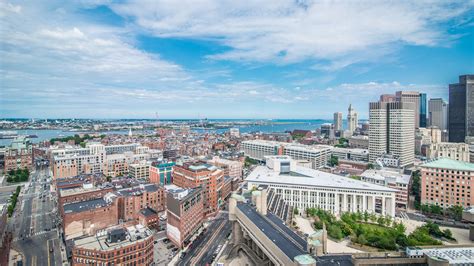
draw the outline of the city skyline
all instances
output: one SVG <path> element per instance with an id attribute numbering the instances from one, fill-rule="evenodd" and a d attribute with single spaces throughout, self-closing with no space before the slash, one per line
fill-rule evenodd
<path id="1" fill-rule="evenodd" d="M 268 119 L 332 119 L 334 112 L 342 112 L 345 118 L 347 107 L 351 103 L 361 119 L 368 119 L 368 103 L 378 100 L 379 95 L 404 90 L 425 92 L 428 99 L 441 97 L 448 102 L 448 84 L 456 83 L 459 75 L 469 74 L 473 69 L 473 3 L 438 2 L 428 4 L 424 2 L 408 3 L 368 2 L 360 4 L 342 3 L 337 4 L 283 1 L 270 6 L 258 1 L 241 5 L 237 3 L 205 1 L 199 5 L 168 2 L 130 3 L 110 3 L 106 1 L 82 1 L 65 4 L 61 1 L 33 2 L 1 1 L 0 8 L 1 31 L 0 50 L 2 54 L 0 102 L 0 117 L 45 118 L 134 118 L 165 119 L 191 118 Z"/>

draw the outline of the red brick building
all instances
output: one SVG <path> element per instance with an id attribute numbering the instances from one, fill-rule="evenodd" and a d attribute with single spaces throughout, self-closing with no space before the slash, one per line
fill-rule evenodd
<path id="1" fill-rule="evenodd" d="M 118 208 L 118 217 L 123 221 L 139 221 L 139 211 L 145 208 L 150 208 L 157 212 L 164 211 L 165 207 L 165 193 L 163 188 L 155 184 L 144 184 L 130 188 L 122 189 L 115 192 L 117 196 Z"/>
<path id="2" fill-rule="evenodd" d="M 441 206 L 443 208 L 447 208 L 454 205 L 459 205 L 463 207 L 474 206 L 474 164 L 445 158 L 441 158 L 421 165 L 421 204 L 433 204 Z"/>
<path id="3" fill-rule="evenodd" d="M 176 165 L 173 170 L 173 184 L 183 188 L 192 188 L 203 187 L 203 194 L 205 215 L 212 215 L 216 213 L 223 202 L 222 190 L 224 183 L 224 171 L 216 167 L 206 163 L 200 162 L 193 162 L 182 165 Z"/>
<path id="4" fill-rule="evenodd" d="M 110 228 L 103 234 L 99 234 L 95 236 L 90 236 L 73 239 L 72 258 L 72 265 L 76 266 L 97 265 L 152 265 L 154 256 L 153 243 L 153 236 L 151 231 L 145 227 L 139 225 L 128 227 L 118 227 Z"/>
<path id="5" fill-rule="evenodd" d="M 24 149 L 19 150 L 17 149 L 7 149 L 4 156 L 4 168 L 5 172 L 12 170 L 27 168 L 27 169 L 31 170 L 33 166 L 33 157 L 31 151 L 32 150 Z"/>
<path id="6" fill-rule="evenodd" d="M 95 199 L 103 198 L 106 194 L 113 191 L 113 187 L 100 188 L 94 187 L 90 186 L 77 187 L 79 188 L 61 189 L 59 191 L 58 202 L 58 206 L 63 206 L 64 204 L 77 202 L 90 200 Z"/>
<path id="7" fill-rule="evenodd" d="M 200 187 L 192 189 L 184 189 L 173 185 L 166 186 L 167 192 L 167 237 L 176 245 L 181 248 L 182 247 L 188 245 L 192 237 L 199 229 L 203 225 L 204 211 L 204 206 L 203 189 Z"/>
<path id="8" fill-rule="evenodd" d="M 65 204 L 60 209 L 64 234 L 66 239 L 69 239 L 85 235 L 93 235 L 98 231 L 118 223 L 118 211 L 116 202 L 109 202 L 102 198 L 96 199 Z"/>

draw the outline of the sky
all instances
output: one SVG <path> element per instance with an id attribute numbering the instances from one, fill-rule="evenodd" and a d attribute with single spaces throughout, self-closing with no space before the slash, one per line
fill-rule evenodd
<path id="1" fill-rule="evenodd" d="M 163 119 L 186 118 L 327 119 L 340 110 L 346 116 L 349 104 L 353 105 L 361 118 L 367 118 L 369 101 L 378 101 L 379 94 L 408 90 L 426 92 L 429 98 L 441 97 L 448 100 L 448 84 L 457 82 L 460 74 L 474 74 L 474 1 L 326 1 L 296 0 L 290 1 L 180 0 L 109 1 L 93 0 L 61 1 L 0 1 L 0 118 L 154 118 Z"/>

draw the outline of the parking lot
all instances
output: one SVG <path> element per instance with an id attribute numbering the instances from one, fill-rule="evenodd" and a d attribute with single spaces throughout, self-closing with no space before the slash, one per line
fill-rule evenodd
<path id="1" fill-rule="evenodd" d="M 154 245 L 155 252 L 154 253 L 154 257 L 155 265 L 168 265 L 168 264 L 177 252 L 179 251 L 177 247 L 171 242 L 166 238 L 156 238 Z"/>

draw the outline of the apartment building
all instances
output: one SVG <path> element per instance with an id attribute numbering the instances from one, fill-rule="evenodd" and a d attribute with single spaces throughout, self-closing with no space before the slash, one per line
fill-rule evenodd
<path id="1" fill-rule="evenodd" d="M 118 218 L 122 221 L 139 221 L 139 211 L 146 208 L 150 208 L 158 212 L 164 211 L 165 205 L 165 196 L 164 189 L 155 184 L 140 184 L 140 185 L 129 188 L 120 189 L 113 193 L 117 196 L 118 214 Z"/>
<path id="2" fill-rule="evenodd" d="M 144 179 L 148 180 L 149 178 L 150 173 L 149 168 L 150 170 L 151 163 L 146 161 L 141 161 L 138 163 L 134 163 L 129 165 L 129 175 L 131 178 L 138 179 Z"/>
<path id="3" fill-rule="evenodd" d="M 208 161 L 208 163 L 216 166 L 223 169 L 224 171 L 224 175 L 229 176 L 232 178 L 242 179 L 243 164 L 241 161 L 231 160 L 221 158 L 217 156 L 215 156 L 212 158 L 213 159 Z"/>
<path id="4" fill-rule="evenodd" d="M 455 160 L 447 158 L 441 158 L 421 165 L 421 204 L 435 204 L 445 208 L 455 205 L 466 207 L 474 206 L 474 187 L 473 183 L 474 177 L 474 164 Z"/>
<path id="5" fill-rule="evenodd" d="M 339 131 L 341 131 L 343 129 L 342 118 L 342 114 L 341 112 L 337 112 L 335 113 L 334 114 L 334 130 Z"/>
<path id="6" fill-rule="evenodd" d="M 126 226 L 117 226 L 109 227 L 98 233 L 96 235 L 77 238 L 72 240 L 72 257 L 71 264 L 74 266 L 99 265 L 152 265 L 154 258 L 154 238 L 152 232 L 146 227 L 139 225 Z"/>
<path id="7" fill-rule="evenodd" d="M 193 236 L 202 227 L 204 216 L 204 206 L 203 189 L 199 187 L 187 189 L 181 188 L 174 185 L 166 185 L 165 187 L 167 194 L 166 208 L 167 212 L 167 229 L 166 227 L 167 236 L 174 244 L 181 248 L 188 245 Z"/>
<path id="8" fill-rule="evenodd" d="M 325 145 L 306 145 L 293 143 L 259 140 L 250 140 L 241 142 L 241 147 L 245 154 L 245 155 L 257 160 L 264 161 L 266 156 L 273 155 L 286 155 L 291 157 L 296 160 L 310 160 L 312 169 L 316 169 L 325 166 L 329 160 L 331 155 L 331 151 L 333 147 Z"/>
<path id="9" fill-rule="evenodd" d="M 202 162 L 194 161 L 185 163 L 182 165 L 175 165 L 173 171 L 173 184 L 183 188 L 194 188 L 201 187 L 203 188 L 203 192 L 205 215 L 211 215 L 215 214 L 223 203 L 223 200 L 228 196 L 222 194 L 224 182 L 224 171 L 212 165 Z"/>

